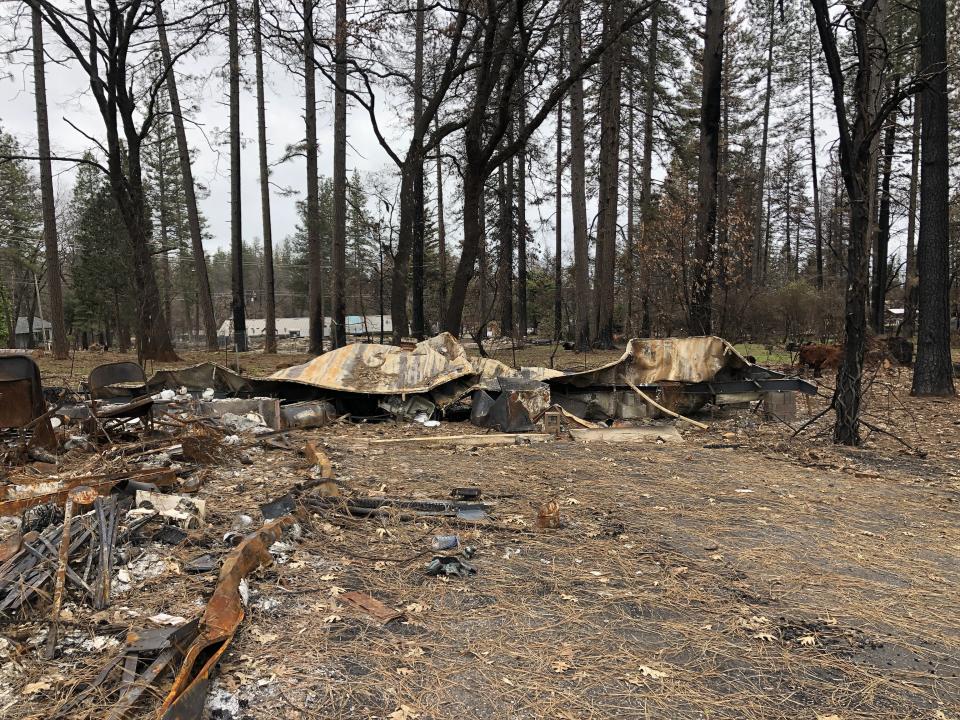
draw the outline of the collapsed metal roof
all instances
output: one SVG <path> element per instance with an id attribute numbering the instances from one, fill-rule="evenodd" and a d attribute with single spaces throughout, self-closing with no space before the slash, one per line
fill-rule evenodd
<path id="1" fill-rule="evenodd" d="M 716 336 L 696 336 L 680 338 L 647 338 L 630 340 L 620 359 L 599 367 L 579 372 L 565 373 L 544 379 L 551 385 L 569 385 L 578 387 L 623 385 L 627 381 L 636 385 L 651 385 L 664 382 L 694 383 L 740 379 L 747 369 L 755 366 L 734 349 L 730 343 Z"/>
<path id="2" fill-rule="evenodd" d="M 294 382 L 334 391 L 382 395 L 401 395 L 425 393 L 445 383 L 474 374 L 474 367 L 463 346 L 450 333 L 442 333 L 416 345 L 413 349 L 369 343 L 356 343 L 330 351 L 306 363 L 281 370 L 269 377 L 273 380 Z"/>

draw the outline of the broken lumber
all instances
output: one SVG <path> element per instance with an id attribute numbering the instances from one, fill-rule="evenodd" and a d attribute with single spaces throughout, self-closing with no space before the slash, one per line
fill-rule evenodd
<path id="1" fill-rule="evenodd" d="M 482 446 L 515 445 L 528 444 L 538 442 L 550 442 L 555 440 L 554 435 L 543 433 L 499 433 L 492 434 L 451 435 L 447 436 L 426 436 L 407 438 L 392 438 L 368 441 L 370 446 L 391 445 L 426 446 L 461 445 Z"/>
<path id="2" fill-rule="evenodd" d="M 573 439 L 582 442 L 598 441 L 603 442 L 655 442 L 659 440 L 665 443 L 683 443 L 683 438 L 675 427 L 671 426 L 651 427 L 645 426 L 643 427 L 607 428 L 589 429 L 569 429 L 570 434 Z"/>

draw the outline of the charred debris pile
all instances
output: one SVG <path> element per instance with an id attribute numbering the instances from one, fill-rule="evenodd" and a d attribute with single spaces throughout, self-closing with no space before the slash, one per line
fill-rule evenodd
<path id="1" fill-rule="evenodd" d="M 50 717 L 85 716 L 106 710 L 106 717 L 200 718 L 214 670 L 243 619 L 248 574 L 272 562 L 273 553 L 318 517 L 340 514 L 356 519 L 386 517 L 401 521 L 435 517 L 481 526 L 494 520 L 477 487 L 454 488 L 447 499 L 353 495 L 338 482 L 324 450 L 297 432 L 340 422 L 400 421 L 425 428 L 412 436 L 370 442 L 444 444 L 466 438 L 475 445 L 551 442 L 567 436 L 575 440 L 682 442 L 673 420 L 706 427 L 689 416 L 707 405 L 762 403 L 769 413 L 789 416 L 795 392 L 815 393 L 813 385 L 755 365 L 718 337 L 631 340 L 620 360 L 585 372 L 568 373 L 542 368 L 511 368 L 493 359 L 471 358 L 452 336 L 443 334 L 406 348 L 357 343 L 264 378 L 249 378 L 213 363 L 159 372 L 148 378 L 137 363 L 112 363 L 96 367 L 79 389 L 43 387 L 36 363 L 27 355 L 0 355 L 0 434 L 4 476 L 0 486 L 0 625 L 16 627 L 26 649 L 51 662 L 75 650 L 74 608 L 104 614 L 132 588 L 144 585 L 166 561 L 162 549 L 191 547 L 192 555 L 182 566 L 183 575 L 218 577 L 195 617 L 159 614 L 128 624 L 113 622 L 100 629 L 114 636 L 116 650 L 97 673 L 57 692 Z M 295 455 L 302 471 L 280 496 L 239 513 L 230 532 L 211 538 L 205 531 L 214 496 L 200 492 L 211 473 L 232 468 L 239 476 L 252 448 Z M 427 574 L 462 578 L 474 574 L 473 548 L 459 546 L 456 537 L 438 536 L 423 569 Z M 399 614 L 370 596 L 355 591 L 341 599 L 385 623 Z M 466 420 L 486 432 L 452 435 L 431 429 L 449 421 Z M 537 522 L 546 528 L 556 521 L 556 507 L 546 503 Z"/>

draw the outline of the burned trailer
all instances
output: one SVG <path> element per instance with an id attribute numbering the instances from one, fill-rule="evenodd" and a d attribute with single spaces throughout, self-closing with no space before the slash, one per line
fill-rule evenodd
<path id="1" fill-rule="evenodd" d="M 816 387 L 800 379 L 757 365 L 740 354 L 730 343 L 715 335 L 684 338 L 632 339 L 620 359 L 594 369 L 544 379 L 550 385 L 552 402 L 573 414 L 588 420 L 639 419 L 654 417 L 659 413 L 634 388 L 639 389 L 670 410 L 682 414 L 694 413 L 708 404 L 719 406 L 740 404 L 763 399 L 771 401 L 778 395 L 795 393 L 816 394 Z"/>

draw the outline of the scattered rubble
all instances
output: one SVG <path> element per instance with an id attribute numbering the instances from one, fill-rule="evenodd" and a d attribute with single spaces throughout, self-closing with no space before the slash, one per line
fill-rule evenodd
<path id="1" fill-rule="evenodd" d="M 587 372 L 568 373 L 540 368 L 513 369 L 494 360 L 470 358 L 461 344 L 445 333 L 410 347 L 352 344 L 266 378 L 251 378 L 210 362 L 179 370 L 160 370 L 149 378 L 137 363 L 109 363 L 95 368 L 80 391 L 61 392 L 48 405 L 32 358 L 14 355 L 0 356 L 0 392 L 16 400 L 0 416 L 6 475 L 0 493 L 0 553 L 0 623 L 20 627 L 24 641 L 0 640 L 0 685 L 17 677 L 23 652 L 50 660 L 61 674 L 17 687 L 22 696 L 48 698 L 51 718 L 100 713 L 109 718 L 202 718 L 205 709 L 236 718 L 241 695 L 213 679 L 251 607 L 253 618 L 282 614 L 288 595 L 320 598 L 311 606 L 327 626 L 361 622 L 410 629 L 424 604 L 345 587 L 301 588 L 284 586 L 298 569 L 313 568 L 331 581 L 356 558 L 372 561 L 379 571 L 410 571 L 428 585 L 454 584 L 465 589 L 488 573 L 503 572 L 483 533 L 496 530 L 520 537 L 556 534 L 570 526 L 561 505 L 579 502 L 565 494 L 531 506 L 526 515 L 498 513 L 500 497 L 487 495 L 484 477 L 460 477 L 435 494 L 391 486 L 393 467 L 384 467 L 375 492 L 342 473 L 336 447 L 309 430 L 388 420 L 406 436 L 358 436 L 358 453 L 434 451 L 441 455 L 496 449 L 521 452 L 581 443 L 683 444 L 684 438 L 670 418 L 701 429 L 708 425 L 684 416 L 710 403 L 761 401 L 771 393 L 809 392 L 812 386 L 748 362 L 718 337 L 631 342 L 621 360 Z M 417 530 L 421 538 L 407 555 L 368 556 L 345 549 L 339 562 L 305 551 L 302 540 L 324 538 L 337 545 L 347 526 L 387 540 L 398 523 Z M 80 652 L 97 655 L 99 670 L 66 680 L 70 663 Z M 434 434 L 457 417 L 489 432 Z M 534 567 L 548 567 L 552 559 L 530 555 Z M 257 476 L 265 465 L 278 475 L 269 481 Z M 516 561 L 522 553 L 518 546 L 501 557 Z M 276 574 L 276 582 L 262 588 L 266 574 Z M 0 712 L 9 698 L 0 691 Z"/>

